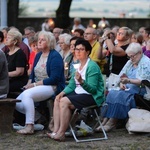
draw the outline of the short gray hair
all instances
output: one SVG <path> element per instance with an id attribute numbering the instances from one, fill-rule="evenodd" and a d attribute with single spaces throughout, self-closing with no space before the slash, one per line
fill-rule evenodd
<path id="1" fill-rule="evenodd" d="M 56 40 L 53 34 L 53 33 L 45 31 L 40 31 L 38 35 L 38 37 L 42 35 L 45 37 L 47 44 L 47 46 L 51 49 L 49 50 L 54 49 L 55 49 L 56 45 Z"/>
<path id="2" fill-rule="evenodd" d="M 73 37 L 69 34 L 66 33 L 62 34 L 59 36 L 59 39 L 62 38 L 64 39 L 64 43 L 67 45 L 70 45 L 70 39 Z"/>
<path id="3" fill-rule="evenodd" d="M 18 30 L 10 29 L 12 30 L 8 31 L 7 35 L 10 35 L 13 39 L 14 40 L 16 41 L 15 45 L 19 46 L 19 45 L 22 41 L 22 35 Z"/>
<path id="4" fill-rule="evenodd" d="M 140 44 L 138 43 L 132 42 L 134 43 L 132 43 L 127 47 L 126 51 L 127 55 L 129 53 L 135 53 L 142 52 L 142 48 Z"/>

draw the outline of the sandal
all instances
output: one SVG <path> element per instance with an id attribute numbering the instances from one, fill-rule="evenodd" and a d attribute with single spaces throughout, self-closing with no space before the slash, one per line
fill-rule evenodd
<path id="1" fill-rule="evenodd" d="M 47 136 L 50 138 L 54 139 L 54 136 L 58 133 L 53 132 L 51 133 L 47 133 Z"/>
<path id="2" fill-rule="evenodd" d="M 56 134 L 53 139 L 56 141 L 63 142 L 65 141 L 65 135 L 59 136 Z"/>
<path id="3" fill-rule="evenodd" d="M 17 131 L 17 133 L 24 135 L 29 135 L 34 134 L 34 129 L 32 127 L 32 129 L 27 127 L 23 129 Z"/>

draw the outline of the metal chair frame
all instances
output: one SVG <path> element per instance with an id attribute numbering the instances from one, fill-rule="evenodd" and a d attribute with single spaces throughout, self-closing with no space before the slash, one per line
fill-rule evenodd
<path id="1" fill-rule="evenodd" d="M 78 109 L 75 109 L 75 110 L 72 116 L 69 126 L 71 130 L 71 132 L 74 138 L 77 143 L 86 142 L 92 141 L 107 140 L 108 138 L 106 133 L 101 122 L 100 117 L 98 114 L 96 109 L 99 108 L 95 105 L 93 106 L 88 107 L 84 108 L 87 109 L 92 110 L 90 109 L 94 110 L 95 116 L 96 114 L 96 118 L 98 122 L 98 123 L 101 127 L 103 135 L 103 137 L 94 138 L 82 139 L 79 140 L 76 135 L 72 125 L 72 123 L 78 111 Z"/>

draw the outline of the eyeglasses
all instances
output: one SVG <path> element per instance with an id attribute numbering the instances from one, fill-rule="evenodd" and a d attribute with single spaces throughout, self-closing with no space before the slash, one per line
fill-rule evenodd
<path id="1" fill-rule="evenodd" d="M 94 33 L 92 33 L 85 33 L 82 35 L 90 35 Z"/>
<path id="2" fill-rule="evenodd" d="M 26 36 L 30 35 L 31 32 L 27 33 L 24 35 Z"/>
<path id="3" fill-rule="evenodd" d="M 80 49 L 75 48 L 75 52 L 76 51 L 80 52 L 78 51 L 82 52 L 86 50 L 84 48 L 80 48 Z"/>
<path id="4" fill-rule="evenodd" d="M 136 54 L 129 56 L 126 57 L 129 59 L 133 59 L 139 52 L 136 53 Z"/>

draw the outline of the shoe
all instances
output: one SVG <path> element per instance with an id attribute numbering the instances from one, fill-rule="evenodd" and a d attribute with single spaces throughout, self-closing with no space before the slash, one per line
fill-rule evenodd
<path id="1" fill-rule="evenodd" d="M 50 133 L 47 133 L 47 136 L 50 138 L 54 139 L 54 136 L 57 134 L 54 132 Z"/>
<path id="2" fill-rule="evenodd" d="M 27 127 L 23 129 L 17 131 L 17 133 L 24 135 L 29 135 L 34 134 L 34 128 L 31 128 Z"/>
<path id="3" fill-rule="evenodd" d="M 56 141 L 63 142 L 65 141 L 65 135 L 59 136 L 57 135 L 59 134 L 56 134 L 53 139 Z"/>

